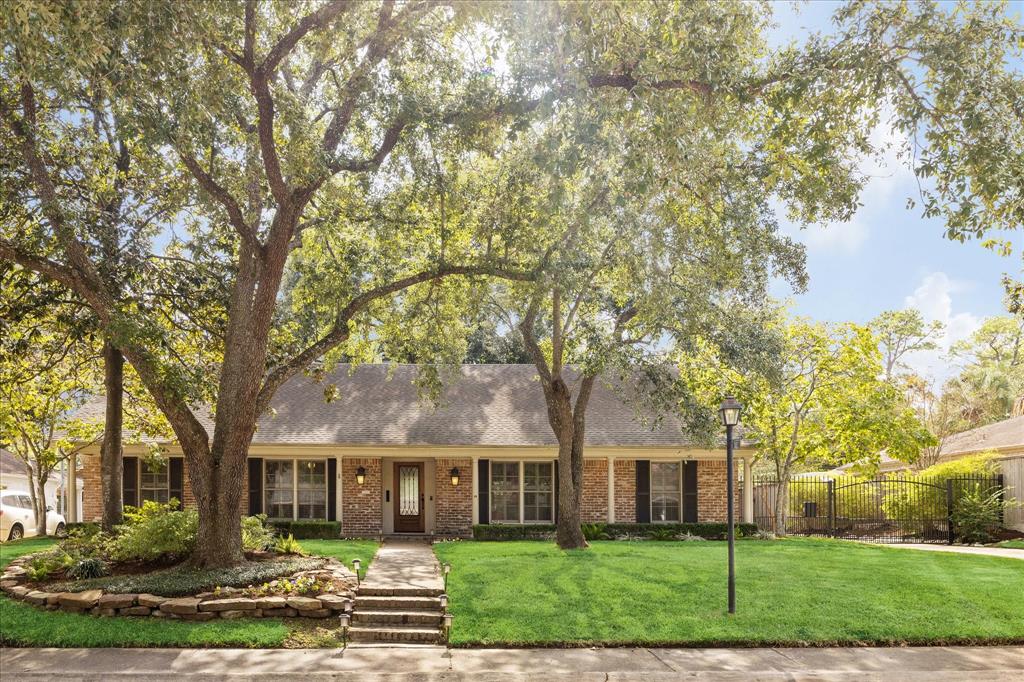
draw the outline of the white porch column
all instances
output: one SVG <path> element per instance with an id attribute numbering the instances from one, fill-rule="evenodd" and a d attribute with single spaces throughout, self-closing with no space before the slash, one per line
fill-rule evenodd
<path id="1" fill-rule="evenodd" d="M 614 467 L 615 459 L 612 455 L 607 458 L 607 481 L 608 489 L 607 493 L 608 505 L 608 523 L 615 523 L 615 504 Z"/>
<path id="2" fill-rule="evenodd" d="M 743 457 L 743 487 L 742 491 L 743 499 L 743 508 L 742 521 L 746 523 L 753 523 L 754 514 L 753 513 L 753 498 L 752 469 L 749 457 Z"/>
<path id="3" fill-rule="evenodd" d="M 335 456 L 337 461 L 336 470 L 336 518 L 343 537 L 344 535 L 344 527 L 343 523 L 344 507 L 344 496 L 343 492 L 344 482 L 344 469 L 343 465 L 344 455 Z"/>
<path id="4" fill-rule="evenodd" d="M 478 474 L 479 476 L 478 456 L 472 456 L 472 471 L 469 478 L 472 482 L 471 499 L 472 499 L 471 520 L 472 525 L 479 525 L 479 505 L 478 501 L 479 487 Z"/>
<path id="5" fill-rule="evenodd" d="M 77 471 L 77 454 L 72 454 L 68 459 L 68 476 L 66 480 L 67 487 L 68 507 L 69 514 L 68 521 L 72 523 L 76 523 L 80 521 L 79 517 L 78 500 Z M 98 494 L 100 491 L 92 491 L 93 494 Z"/>

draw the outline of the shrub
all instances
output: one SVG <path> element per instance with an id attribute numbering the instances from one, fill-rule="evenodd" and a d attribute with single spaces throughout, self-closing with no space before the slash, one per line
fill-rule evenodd
<path id="1" fill-rule="evenodd" d="M 890 475 L 891 480 L 914 481 L 923 485 L 895 483 L 886 486 L 886 495 L 882 505 L 882 511 L 887 517 L 919 522 L 946 518 L 948 511 L 946 480 L 952 480 L 954 511 L 959 505 L 960 501 L 966 493 L 988 479 L 994 484 L 998 469 L 995 453 L 981 453 L 977 455 L 935 465 L 917 473 L 902 472 Z"/>
<path id="2" fill-rule="evenodd" d="M 181 558 L 189 554 L 195 546 L 198 522 L 197 512 L 191 509 L 177 510 L 178 501 L 173 498 L 169 504 L 163 504 L 147 501 L 139 508 L 125 507 L 125 522 L 117 527 L 115 535 L 107 545 L 110 557 L 117 561 L 154 561 L 160 559 Z"/>
<path id="3" fill-rule="evenodd" d="M 585 538 L 587 541 L 602 540 L 607 540 L 611 538 L 606 531 L 606 524 L 600 523 L 593 523 L 591 524 L 582 524 L 581 529 Z"/>
<path id="4" fill-rule="evenodd" d="M 107 575 L 108 571 L 107 564 L 102 559 L 95 557 L 80 559 L 68 569 L 67 573 L 69 577 L 76 579 L 87 579 L 98 578 Z"/>
<path id="5" fill-rule="evenodd" d="M 655 534 L 664 535 L 666 539 L 673 539 L 679 535 L 689 534 L 699 536 L 705 539 L 724 539 L 727 534 L 727 523 L 716 523 L 639 524 L 591 524 L 593 531 L 593 526 L 600 526 L 603 537 L 586 539 L 609 539 L 620 540 L 653 538 Z M 487 541 L 534 540 L 551 540 L 555 534 L 555 525 L 519 525 L 481 524 L 473 527 L 474 540 Z M 756 524 L 736 523 L 736 537 L 752 536 L 757 532 Z M 584 534 L 586 538 L 587 529 L 584 525 Z"/>
<path id="6" fill-rule="evenodd" d="M 958 538 L 964 543 L 992 542 L 992 532 L 999 526 L 1002 513 L 1010 504 L 1002 499 L 1002 492 L 998 489 L 982 489 L 980 485 L 968 490 L 959 498 L 953 514 L 954 529 Z"/>
<path id="7" fill-rule="evenodd" d="M 473 527 L 473 536 L 475 540 L 489 541 L 532 540 L 553 539 L 555 532 L 555 525 L 513 525 L 491 524 L 481 524 Z"/>
<path id="8" fill-rule="evenodd" d="M 65 570 L 73 563 L 74 559 L 60 548 L 50 551 L 38 553 L 31 558 L 26 567 L 26 574 L 30 580 L 38 582 L 47 580 L 54 573 Z"/>
<path id="9" fill-rule="evenodd" d="M 290 534 L 278 538 L 274 545 L 274 550 L 280 554 L 287 554 L 305 556 L 306 553 L 299 542 Z"/>
<path id="10" fill-rule="evenodd" d="M 340 523 L 335 521 L 320 521 L 303 520 L 299 521 L 291 521 L 271 522 L 281 536 L 290 534 L 297 539 L 338 539 L 341 535 Z"/>
<path id="11" fill-rule="evenodd" d="M 658 541 L 671 541 L 676 539 L 677 533 L 671 528 L 666 527 L 664 528 L 654 528 L 649 531 L 648 536 L 650 539 Z"/>
<path id="12" fill-rule="evenodd" d="M 273 547 L 276 539 L 274 528 L 266 523 L 266 516 L 261 514 L 243 518 L 241 523 L 242 541 L 242 548 L 246 551 L 263 551 Z"/>

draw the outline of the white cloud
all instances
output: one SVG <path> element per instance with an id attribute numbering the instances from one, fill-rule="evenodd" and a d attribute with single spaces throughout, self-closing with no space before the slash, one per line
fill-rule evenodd
<path id="1" fill-rule="evenodd" d="M 891 209 L 892 196 L 899 191 L 906 192 L 913 177 L 913 172 L 907 165 L 908 138 L 889 124 L 890 112 L 883 109 L 879 122 L 870 133 L 870 144 L 878 153 L 861 156 L 857 162 L 857 171 L 867 179 L 860 198 L 862 205 L 849 222 L 835 222 L 808 226 L 802 229 L 788 221 L 782 221 L 784 231 L 806 245 L 809 251 L 841 253 L 847 255 L 857 254 L 871 235 L 870 224 L 883 213 Z M 779 215 L 784 213 L 780 206 Z"/>
<path id="2" fill-rule="evenodd" d="M 959 341 L 968 337 L 981 326 L 981 320 L 972 313 L 963 311 L 954 312 L 954 294 L 964 291 L 970 286 L 969 282 L 952 279 L 941 270 L 925 275 L 913 293 L 905 298 L 905 307 L 919 309 L 926 321 L 939 321 L 945 325 L 944 334 L 937 340 L 939 348 L 933 351 L 921 351 L 908 356 L 907 362 L 913 370 L 940 383 L 958 370 L 945 357 L 952 345 Z"/>

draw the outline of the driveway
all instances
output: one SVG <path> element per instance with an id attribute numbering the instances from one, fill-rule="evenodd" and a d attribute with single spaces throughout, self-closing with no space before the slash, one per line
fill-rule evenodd
<path id="1" fill-rule="evenodd" d="M 321 680 L 358 680 L 362 682 L 419 682 L 475 680 L 526 682 L 549 680 L 580 682 L 671 680 L 722 681 L 776 680 L 940 682 L 1024 679 L 1024 647 L 807 648 L 689 649 L 628 648 L 590 649 L 447 649 L 443 647 L 391 647 L 353 646 L 348 649 L 276 650 L 215 649 L 197 650 L 144 649 L 0 649 L 0 681 L 145 679 L 149 682 L 168 680 L 239 680 L 259 676 L 267 679 L 309 682 Z"/>

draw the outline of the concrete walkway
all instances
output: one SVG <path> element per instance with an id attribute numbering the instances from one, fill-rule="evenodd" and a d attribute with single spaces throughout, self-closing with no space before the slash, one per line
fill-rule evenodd
<path id="1" fill-rule="evenodd" d="M 421 541 L 387 539 L 377 552 L 363 580 L 363 585 L 368 588 L 396 588 L 443 589 L 443 582 L 439 563 L 429 543 Z"/>
<path id="2" fill-rule="evenodd" d="M 421 682 L 475 680 L 562 680 L 575 682 L 673 680 L 677 679 L 729 681 L 770 680 L 946 682 L 1024 679 L 1024 647 L 845 648 L 659 649 L 645 648 L 575 649 L 447 649 L 443 647 L 381 647 L 352 649 L 274 650 L 217 649 L 193 650 L 152 649 L 0 649 L 0 680 L 22 681 L 58 679 L 97 680 L 146 678 L 147 682 L 188 679 L 237 680 L 258 676 L 279 680 L 355 680 L 375 682 Z"/>
<path id="3" fill-rule="evenodd" d="M 888 546 L 900 548 L 951 553 L 968 554 L 1003 557 L 1024 560 L 1024 549 L 1001 548 L 995 547 L 982 547 L 950 545 L 907 543 L 905 544 L 893 544 Z"/>

